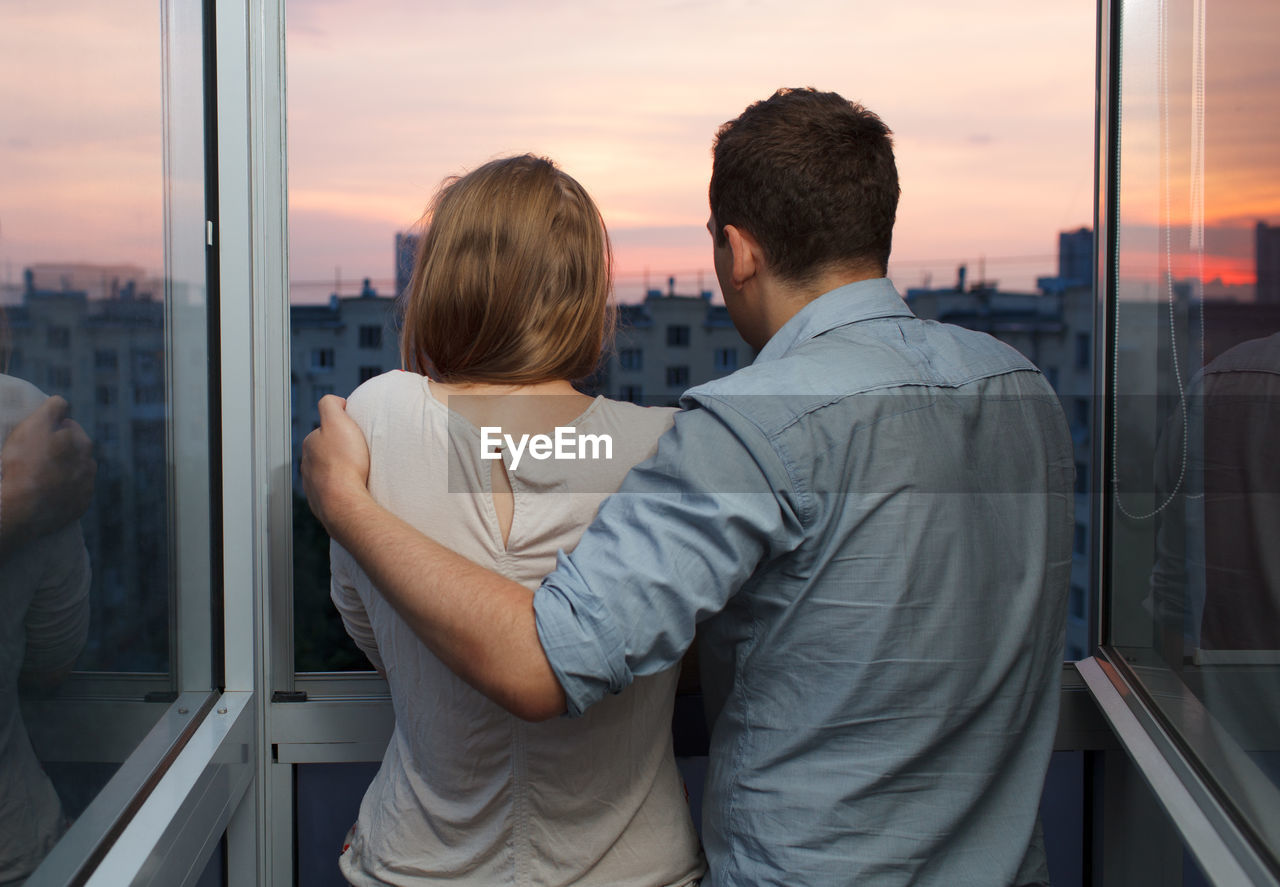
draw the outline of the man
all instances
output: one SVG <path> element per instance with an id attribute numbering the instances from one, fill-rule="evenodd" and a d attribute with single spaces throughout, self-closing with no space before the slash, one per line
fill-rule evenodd
<path id="1" fill-rule="evenodd" d="M 318 516 L 437 655 L 481 691 L 524 718 L 578 713 L 601 697 L 678 661 L 702 622 L 701 658 L 713 723 L 703 829 L 712 885 L 957 884 L 1048 883 L 1033 825 L 1055 727 L 1070 546 L 1073 459 L 1066 425 L 1049 385 L 1026 359 L 988 336 L 915 319 L 885 276 L 899 189 L 889 130 L 874 114 L 831 93 L 783 89 L 721 128 L 715 146 L 710 201 L 716 273 L 734 325 L 760 357 L 737 374 L 691 390 L 655 458 L 635 468 L 577 545 L 534 594 L 435 545 L 375 505 L 364 488 L 367 460 L 362 437 L 334 397 L 321 403 L 322 425 L 304 444 L 303 478 Z"/>

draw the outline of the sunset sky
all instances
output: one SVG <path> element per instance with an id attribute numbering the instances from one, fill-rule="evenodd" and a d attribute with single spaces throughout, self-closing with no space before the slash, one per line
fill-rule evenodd
<path id="1" fill-rule="evenodd" d="M 356 291 L 363 276 L 389 291 L 395 232 L 413 225 L 442 178 L 505 154 L 530 151 L 553 157 L 596 196 L 615 241 L 619 297 L 630 301 L 674 274 L 680 291 L 714 287 L 705 223 L 711 139 L 717 126 L 780 85 L 814 85 L 866 103 L 894 129 L 903 191 L 890 274 L 901 287 L 952 282 L 959 261 L 1010 288 L 1025 288 L 1055 268 L 1056 232 L 1091 224 L 1093 198 L 1094 4 L 927 0 L 892 5 L 762 0 L 735 2 L 440 2 L 293 0 L 287 5 L 291 279 L 294 299 L 325 299 L 340 276 L 343 293 Z M 45 261 L 132 262 L 157 271 L 162 263 L 158 12 L 154 0 L 117 2 L 108 10 L 85 0 L 54 5 L 22 0 L 5 4 L 0 18 L 0 282 L 14 282 L 28 264 Z M 1242 231 L 1280 201 L 1246 170 L 1216 165 L 1211 151 L 1208 210 Z M 1241 163 L 1270 172 L 1271 159 L 1242 154 Z M 1237 120 L 1215 103 L 1211 124 Z M 1136 216 L 1153 195 L 1133 190 Z"/>

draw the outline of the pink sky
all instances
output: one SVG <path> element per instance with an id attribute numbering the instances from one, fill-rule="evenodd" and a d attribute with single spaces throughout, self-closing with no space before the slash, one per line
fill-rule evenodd
<path id="1" fill-rule="evenodd" d="M 441 179 L 503 154 L 531 151 L 553 157 L 596 196 L 615 241 L 621 299 L 639 297 L 646 271 L 655 287 L 674 274 L 681 292 L 714 285 L 705 230 L 709 147 L 716 126 L 781 85 L 814 85 L 866 103 L 894 128 L 903 193 L 890 272 L 901 287 L 951 281 L 961 260 L 1007 287 L 1030 287 L 1035 276 L 1054 272 L 1057 231 L 1091 224 L 1095 7 L 1089 2 L 1046 4 L 983 0 L 959 6 L 947 0 L 871 6 L 844 2 L 512 2 L 354 3 L 331 0 L 295 0 L 288 5 L 291 273 L 297 298 L 327 298 L 338 268 L 347 292 L 364 276 L 384 285 L 392 275 L 393 233 L 413 225 Z M 129 262 L 158 269 L 161 218 L 158 17 L 153 1 L 122 0 L 106 10 L 84 0 L 55 5 L 22 0 L 4 6 L 0 50 L 0 281 L 14 281 L 29 263 L 57 261 Z"/>

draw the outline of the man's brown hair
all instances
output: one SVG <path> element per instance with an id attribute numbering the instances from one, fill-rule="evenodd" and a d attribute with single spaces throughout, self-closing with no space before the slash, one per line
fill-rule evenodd
<path id="1" fill-rule="evenodd" d="M 768 99 L 755 103 L 719 129 L 714 146 L 709 198 L 717 245 L 724 245 L 723 225 L 733 225 L 751 234 L 760 245 L 769 268 L 785 280 L 806 281 L 830 267 L 853 267 L 886 273 L 898 198 L 900 193 L 890 131 L 876 114 L 834 93 L 805 89 L 780 89 Z"/>
<path id="2" fill-rule="evenodd" d="M 614 324 L 609 300 L 612 259 L 610 243 L 600 212 L 583 187 L 545 158 L 523 155 L 492 161 L 465 175 L 446 181 L 428 211 L 406 299 L 400 354 L 406 368 L 445 382 L 480 382 L 526 384 L 561 379 L 582 379 L 594 371 Z"/>

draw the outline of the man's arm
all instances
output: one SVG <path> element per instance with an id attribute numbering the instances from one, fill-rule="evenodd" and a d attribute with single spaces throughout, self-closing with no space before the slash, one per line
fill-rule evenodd
<path id="1" fill-rule="evenodd" d="M 304 440 L 301 471 L 309 505 L 333 538 L 352 555 L 409 626 L 448 667 L 489 698 L 523 719 L 544 720 L 566 711 L 565 697 L 538 639 L 530 590 L 445 548 L 377 504 L 367 490 L 368 450 L 361 430 L 345 413 L 343 399 L 328 395 L 319 402 L 321 425 Z"/>

